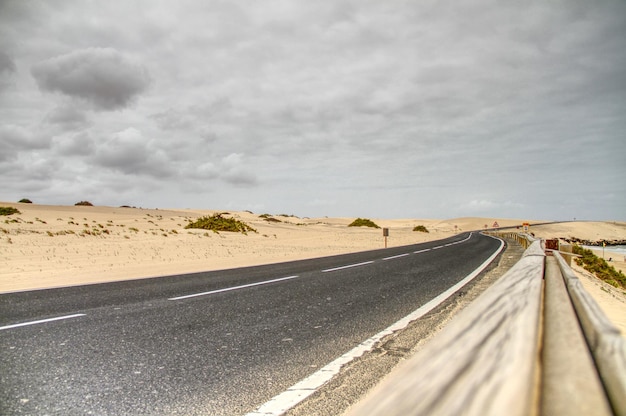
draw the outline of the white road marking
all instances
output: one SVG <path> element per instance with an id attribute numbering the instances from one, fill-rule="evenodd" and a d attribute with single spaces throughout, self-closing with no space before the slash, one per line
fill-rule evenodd
<path id="1" fill-rule="evenodd" d="M 427 252 L 431 250 L 432 249 L 424 249 L 420 250 L 414 252 L 412 253 L 417 254 Z"/>
<path id="2" fill-rule="evenodd" d="M 441 246 L 437 246 L 432 248 L 432 250 L 434 250 L 439 249 L 444 247 L 442 244 Z"/>
<path id="3" fill-rule="evenodd" d="M 198 293 L 176 297 L 167 299 L 171 301 L 180 300 L 195 297 L 203 296 L 213 294 L 230 291 L 251 287 L 256 286 L 268 284 L 286 280 L 298 278 L 299 276 L 296 275 L 280 278 L 264 281 L 243 285 L 221 289 L 206 292 Z"/>
<path id="4" fill-rule="evenodd" d="M 374 261 L 369 261 L 365 262 L 347 265 L 329 269 L 322 270 L 323 274 L 325 272 L 329 272 L 344 269 L 349 268 L 356 267 L 369 264 L 374 263 Z"/>
<path id="5" fill-rule="evenodd" d="M 398 255 L 397 255 L 384 258 L 381 260 L 389 260 L 398 258 L 410 255 L 410 253 L 406 253 Z"/>
<path id="6" fill-rule="evenodd" d="M 0 327 L 0 330 L 4 330 L 9 329 L 26 326 L 39 324 L 44 323 L 61 320 L 69 319 L 83 316 L 87 316 L 84 314 L 74 314 L 72 315 L 62 316 L 58 317 L 28 322 L 4 326 Z"/>
<path id="7" fill-rule="evenodd" d="M 363 342 L 348 352 L 322 368 L 271 399 L 245 416 L 280 416 L 314 393 L 340 371 L 341 367 L 372 349 L 380 340 L 396 331 L 403 329 L 411 322 L 423 316 L 451 296 L 485 269 L 491 263 L 504 247 L 504 243 L 500 239 L 500 247 L 474 271 L 449 289 L 408 315 L 372 337 Z"/>

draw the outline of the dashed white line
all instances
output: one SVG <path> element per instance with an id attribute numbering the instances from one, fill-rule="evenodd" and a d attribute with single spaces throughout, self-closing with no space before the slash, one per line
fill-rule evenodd
<path id="1" fill-rule="evenodd" d="M 405 253 L 403 254 L 397 255 L 384 258 L 381 260 L 390 260 L 403 257 L 410 255 L 410 253 Z"/>
<path id="2" fill-rule="evenodd" d="M 167 299 L 172 301 L 208 295 L 224 292 L 236 290 L 250 287 L 268 284 L 286 280 L 298 278 L 299 276 L 295 275 L 281 278 L 273 279 L 265 281 L 257 282 L 249 284 L 232 287 L 224 288 L 206 292 L 198 293 L 176 297 Z"/>
<path id="3" fill-rule="evenodd" d="M 319 388 L 333 378 L 340 371 L 341 367 L 372 349 L 384 337 L 404 328 L 411 322 L 423 316 L 455 293 L 462 287 L 474 278 L 491 263 L 500 252 L 505 244 L 501 241 L 498 249 L 475 270 L 459 282 L 411 313 L 377 334 L 361 343 L 351 350 L 271 399 L 245 416 L 280 416 L 296 405 L 315 393 Z"/>
<path id="4" fill-rule="evenodd" d="M 78 317 L 85 316 L 85 314 L 75 314 L 71 315 L 57 317 L 40 320 L 27 322 L 16 324 L 9 325 L 0 327 L 0 330 L 4 330 L 9 329 L 26 326 L 39 324 L 44 323 L 61 320 L 69 319 Z"/>
<path id="5" fill-rule="evenodd" d="M 329 269 L 322 270 L 323 273 L 328 272 L 345 269 L 374 263 L 374 261 L 369 261 L 365 262 L 347 265 Z"/>
<path id="6" fill-rule="evenodd" d="M 434 247 L 433 246 L 432 250 L 440 249 L 444 247 L 445 246 L 442 245 Z"/>

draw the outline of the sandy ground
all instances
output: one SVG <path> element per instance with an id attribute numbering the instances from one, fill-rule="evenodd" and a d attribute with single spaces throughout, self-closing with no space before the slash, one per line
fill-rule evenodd
<path id="1" fill-rule="evenodd" d="M 347 226 L 355 218 L 302 218 L 284 215 L 272 215 L 276 221 L 268 222 L 257 213 L 245 212 L 229 212 L 230 216 L 240 219 L 256 229 L 258 233 L 241 234 L 224 232 L 219 234 L 209 231 L 185 228 L 188 222 L 202 216 L 224 211 L 202 210 L 180 210 L 71 206 L 52 206 L 0 202 L 0 206 L 18 208 L 22 213 L 0 217 L 0 293 L 6 292 L 176 274 L 264 264 L 381 248 L 386 245 L 381 229 Z M 416 219 L 387 220 L 371 218 L 376 224 L 389 229 L 388 247 L 398 246 L 444 238 L 465 231 L 492 227 L 496 222 L 501 227 L 521 225 L 522 219 L 462 218 L 448 220 Z M 583 239 L 626 239 L 626 223 L 589 223 L 577 222 L 535 227 L 531 222 L 531 231 L 541 238 L 576 237 Z M 598 280 L 581 273 L 583 282 L 611 318 L 618 315 L 624 325 L 621 329 L 626 334 L 626 296 L 623 291 L 603 287 Z M 624 270 L 624 256 L 614 255 L 612 265 Z M 430 233 L 411 231 L 417 225 L 424 225 Z"/>

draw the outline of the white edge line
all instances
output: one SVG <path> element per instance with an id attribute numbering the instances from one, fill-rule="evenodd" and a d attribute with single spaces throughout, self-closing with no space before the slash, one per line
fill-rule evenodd
<path id="1" fill-rule="evenodd" d="M 206 292 L 198 293 L 176 297 L 167 299 L 171 301 L 186 299 L 189 298 L 203 296 L 218 293 L 230 291 L 256 286 L 277 282 L 292 279 L 299 277 L 297 275 L 280 278 L 264 281 L 243 285 L 215 290 Z"/>
<path id="2" fill-rule="evenodd" d="M 405 253 L 403 254 L 397 255 L 384 258 L 381 260 L 390 260 L 394 259 L 399 258 L 410 255 L 410 253 Z"/>
<path id="3" fill-rule="evenodd" d="M 453 286 L 416 310 L 367 340 L 312 374 L 271 399 L 267 402 L 244 416 L 280 416 L 314 393 L 324 384 L 338 374 L 342 366 L 369 351 L 384 337 L 404 328 L 411 322 L 423 316 L 448 298 L 483 271 L 495 258 L 501 251 L 505 243 L 500 239 L 500 247 L 484 262 L 470 274 Z"/>
<path id="4" fill-rule="evenodd" d="M 69 319 L 78 317 L 82 316 L 86 316 L 86 314 L 76 314 L 51 318 L 40 320 L 10 325 L 0 327 L 0 330 L 4 330 L 9 329 L 26 326 L 44 323 L 60 320 Z"/>
<path id="5" fill-rule="evenodd" d="M 329 272 L 344 269 L 349 268 L 356 267 L 369 264 L 374 263 L 374 261 L 369 261 L 365 262 L 347 265 L 329 269 L 322 270 L 321 272 Z"/>

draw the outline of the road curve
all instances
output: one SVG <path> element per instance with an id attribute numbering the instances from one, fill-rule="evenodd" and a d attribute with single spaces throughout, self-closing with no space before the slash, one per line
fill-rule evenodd
<path id="1" fill-rule="evenodd" d="M 448 239 L 416 245 L 263 266 L 122 282 L 6 294 L 0 296 L 0 414 L 103 415 L 246 414 L 439 295 L 468 275 L 500 248 L 500 241 L 475 233 L 466 233 Z"/>

